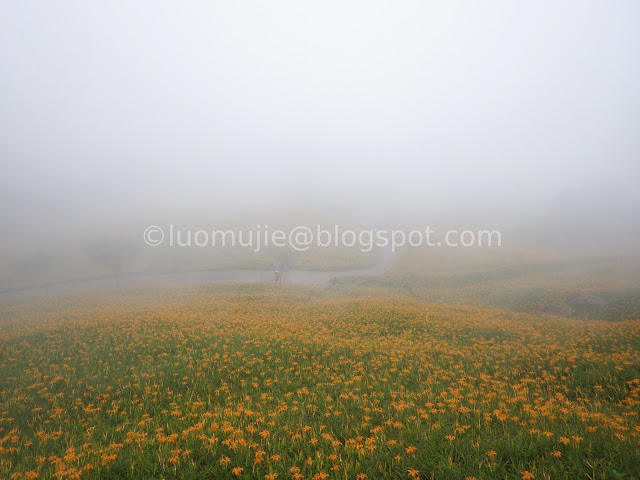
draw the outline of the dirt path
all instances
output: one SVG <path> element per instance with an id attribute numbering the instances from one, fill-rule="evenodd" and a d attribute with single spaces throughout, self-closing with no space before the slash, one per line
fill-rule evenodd
<path id="1" fill-rule="evenodd" d="M 0 301 L 7 300 L 15 300 L 46 296 L 54 296 L 72 293 L 92 291 L 150 287 L 198 285 L 225 282 L 261 282 L 266 283 L 274 281 L 274 270 L 227 269 L 191 272 L 141 275 L 130 276 L 121 278 L 118 283 L 112 278 L 105 278 L 93 280 L 64 283 L 0 293 Z M 287 284 L 303 284 L 324 286 L 329 284 L 331 279 L 336 278 L 357 275 L 378 275 L 390 269 L 395 263 L 395 254 L 388 248 L 383 250 L 379 262 L 370 267 L 340 270 L 290 270 L 282 273 L 282 283 Z"/>

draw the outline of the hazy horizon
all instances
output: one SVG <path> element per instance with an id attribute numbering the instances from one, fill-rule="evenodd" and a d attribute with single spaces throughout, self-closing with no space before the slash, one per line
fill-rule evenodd
<path id="1" fill-rule="evenodd" d="M 20 2 L 4 2 L 0 8 L 0 155 L 2 159 L 1 212 L 4 246 L 24 243 L 26 237 L 56 235 L 69 229 L 99 230 L 101 226 L 126 225 L 160 217 L 171 220 L 236 212 L 295 210 L 338 212 L 364 222 L 407 221 L 481 224 L 504 230 L 547 231 L 560 238 L 580 238 L 593 229 L 604 245 L 634 253 L 640 227 L 640 139 L 640 34 L 636 27 L 640 6 L 633 2 L 384 2 L 138 2 Z"/>

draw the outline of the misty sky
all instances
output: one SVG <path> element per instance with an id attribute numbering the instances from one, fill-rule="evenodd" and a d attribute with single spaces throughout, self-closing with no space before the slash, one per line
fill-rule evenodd
<path id="1" fill-rule="evenodd" d="M 636 1 L 345 1 L 248 2 L 228 1 L 5 1 L 0 4 L 0 98 L 1 216 L 4 226 L 61 219 L 143 214 L 158 210 L 176 213 L 218 208 L 223 200 L 240 206 L 310 204 L 347 208 L 425 208 L 435 211 L 534 213 L 540 218 L 557 211 L 620 212 L 630 220 L 640 209 L 636 185 L 640 176 L 640 4 Z"/>

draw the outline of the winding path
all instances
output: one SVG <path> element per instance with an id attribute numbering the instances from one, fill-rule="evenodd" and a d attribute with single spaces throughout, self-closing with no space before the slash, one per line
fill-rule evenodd
<path id="1" fill-rule="evenodd" d="M 242 269 L 224 269 L 178 273 L 151 274 L 122 277 L 117 284 L 113 278 L 106 278 L 84 281 L 77 281 L 5 292 L 0 292 L 0 301 L 7 300 L 16 300 L 47 296 L 53 296 L 90 291 L 153 287 L 198 285 L 225 282 L 261 282 L 266 283 L 274 281 L 274 270 Z M 395 264 L 396 257 L 390 248 L 384 248 L 381 253 L 379 261 L 373 266 L 362 268 L 338 270 L 290 270 L 282 273 L 282 281 L 287 284 L 328 285 L 332 279 L 357 275 L 378 275 L 387 271 Z"/>

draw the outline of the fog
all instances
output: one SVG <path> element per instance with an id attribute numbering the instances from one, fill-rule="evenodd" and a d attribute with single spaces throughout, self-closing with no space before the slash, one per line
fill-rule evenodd
<path id="1" fill-rule="evenodd" d="M 232 213 L 293 211 L 338 212 L 365 223 L 396 221 L 479 225 L 516 232 L 513 237 L 569 242 L 582 241 L 593 231 L 599 247 L 636 253 L 640 218 L 640 62 L 639 3 L 631 1 L 445 2 L 230 2 L 139 2 L 25 1 L 0 3 L 0 204 L 3 256 L 14 258 L 17 247 L 35 250 L 53 237 L 170 221 Z"/>

